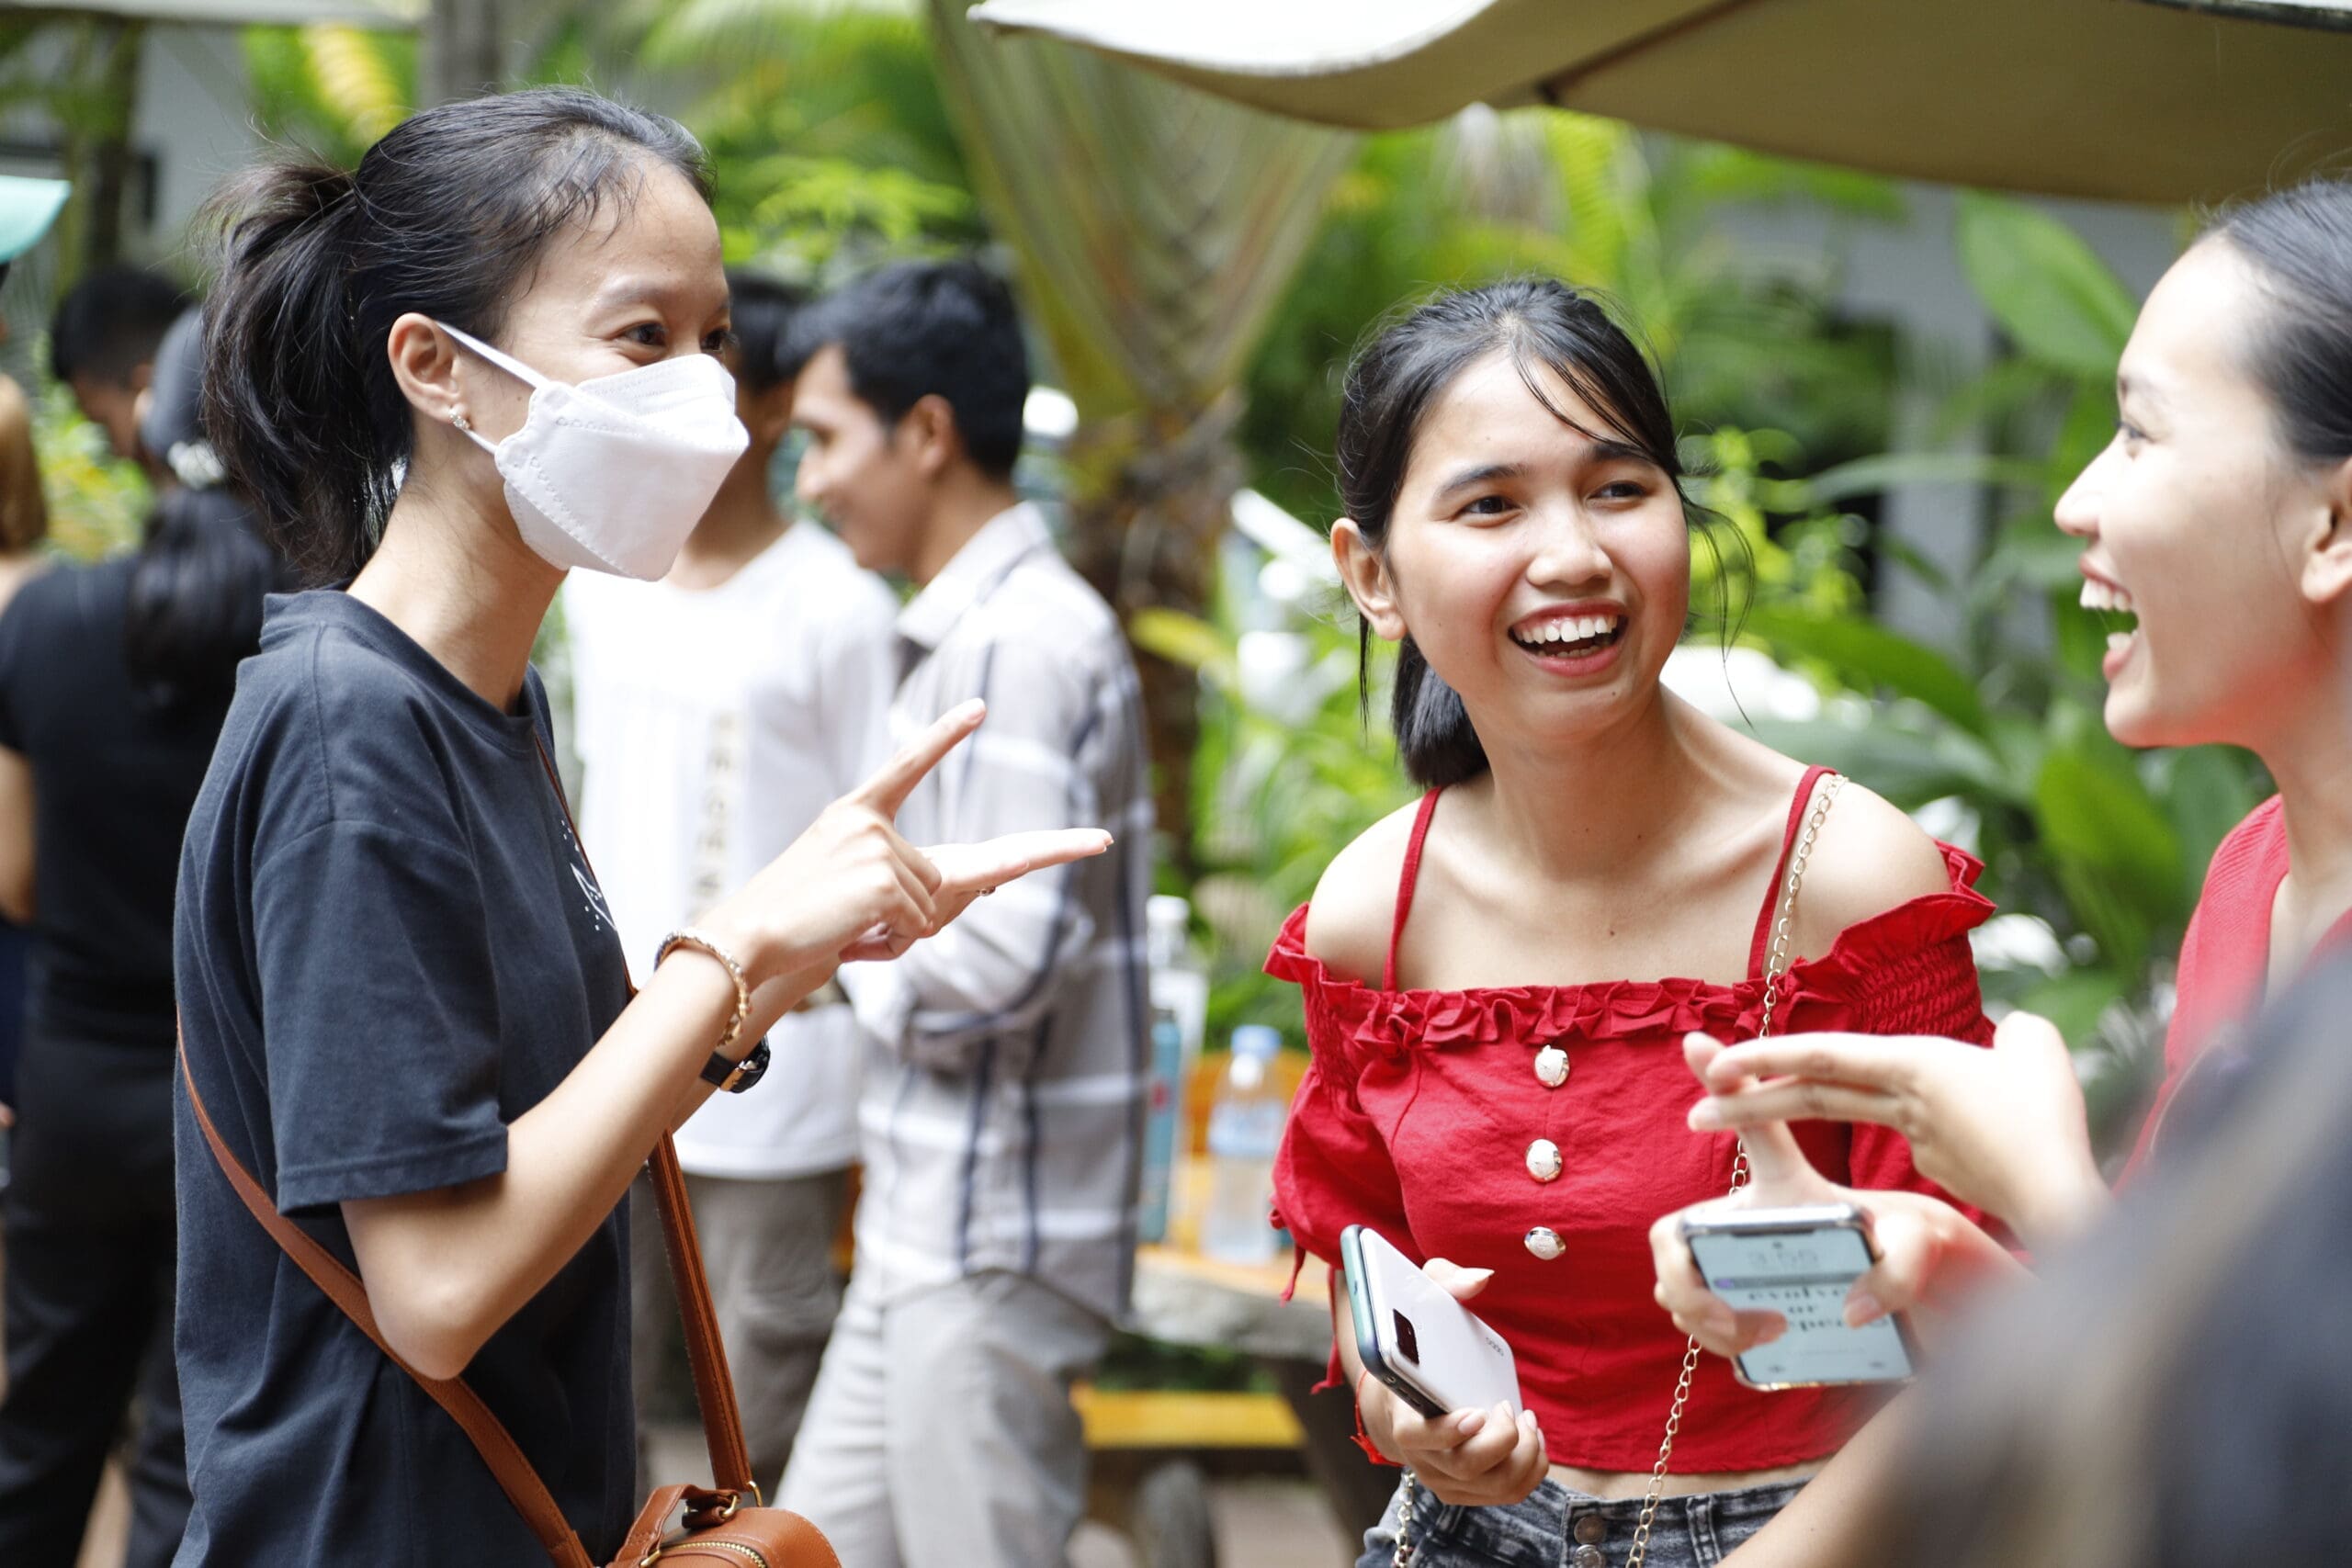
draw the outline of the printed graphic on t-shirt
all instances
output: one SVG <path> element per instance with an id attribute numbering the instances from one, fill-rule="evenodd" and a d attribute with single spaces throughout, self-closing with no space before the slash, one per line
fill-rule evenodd
<path id="1" fill-rule="evenodd" d="M 612 915 L 601 888 L 583 865 L 576 863 L 570 869 L 584 899 L 583 911 L 591 916 L 599 932 L 612 929 L 614 924 Z"/>
<path id="2" fill-rule="evenodd" d="M 694 846 L 688 904 L 697 918 L 727 893 L 731 878 L 729 847 L 746 767 L 744 718 L 741 712 L 730 707 L 713 713 L 708 725 L 701 793 Z"/>

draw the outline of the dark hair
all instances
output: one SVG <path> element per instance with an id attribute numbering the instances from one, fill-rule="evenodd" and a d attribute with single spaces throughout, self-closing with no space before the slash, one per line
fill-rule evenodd
<path id="1" fill-rule="evenodd" d="M 1375 550 L 1384 549 L 1391 519 L 1425 416 L 1447 388 L 1471 365 L 1498 352 L 1505 354 L 1529 389 L 1560 421 L 1586 435 L 1628 443 L 1665 473 L 1690 515 L 1671 415 L 1656 372 L 1640 349 L 1591 296 L 1553 278 L 1529 276 L 1440 294 L 1384 330 L 1351 363 L 1344 384 L 1336 447 L 1340 493 L 1347 514 Z M 1401 759 L 1412 780 L 1428 789 L 1458 784 L 1486 772 L 1487 757 L 1460 697 L 1432 671 L 1408 634 L 1400 647 L 1392 698 L 1392 726 Z M 1560 409 L 1536 377 L 1539 366 L 1557 375 L 1603 422 L 1605 433 L 1586 431 Z M 1361 628 L 1359 691 L 1370 700 L 1370 627 Z"/>
<path id="2" fill-rule="evenodd" d="M 146 703 L 158 709 L 227 698 L 237 663 L 257 649 L 266 594 L 283 585 L 286 573 L 276 553 L 261 536 L 253 509 L 228 489 L 174 486 L 163 491 L 149 518 L 141 547 L 129 577 L 123 652 L 134 684 Z"/>
<path id="3" fill-rule="evenodd" d="M 151 708 L 165 709 L 189 703 L 226 701 L 237 663 L 257 647 L 266 594 L 286 583 L 283 564 L 263 537 L 251 504 L 226 483 L 219 461 L 198 425 L 204 344 L 201 310 L 190 308 L 167 330 L 154 352 L 152 399 L 140 430 L 141 442 L 164 463 L 172 477 L 158 498 L 128 580 L 123 652 L 134 684 Z"/>
<path id="4" fill-rule="evenodd" d="M 999 479 L 1011 476 L 1022 446 L 1024 406 L 1032 382 L 1015 301 L 1006 285 L 973 260 L 896 264 L 866 276 L 813 309 L 797 348 L 801 363 L 827 345 L 842 348 L 853 393 L 893 427 L 924 396 L 938 395 L 948 404 L 967 452 L 980 470 Z"/>
<path id="5" fill-rule="evenodd" d="M 2317 462 L 2352 457 L 2352 181 L 2317 178 L 2221 214 L 2206 231 L 2226 241 L 2253 265 L 2274 302 L 2251 346 L 2255 371 L 2277 406 L 2283 434 L 2293 451 Z"/>
<path id="6" fill-rule="evenodd" d="M 509 301 L 550 242 L 610 201 L 632 200 L 649 164 L 675 170 L 709 196 L 699 144 L 676 122 L 572 87 L 544 87 L 444 104 L 406 118 L 369 149 L 354 173 L 313 164 L 283 163 L 246 172 L 213 202 L 225 231 L 224 265 L 210 304 L 204 422 L 232 477 L 248 488 L 284 554 L 315 581 L 350 576 L 370 554 L 413 442 L 413 412 L 393 378 L 385 345 L 393 321 L 414 310 L 494 343 Z"/>
<path id="7" fill-rule="evenodd" d="M 769 276 L 729 268 L 727 275 L 730 301 L 731 332 L 736 344 L 738 378 L 755 392 L 767 390 L 796 377 L 807 355 L 795 352 L 793 329 L 796 317 L 808 303 L 808 291 Z"/>
<path id="8" fill-rule="evenodd" d="M 2352 1358 L 2345 1355 L 2343 1303 L 2352 1288 L 2352 1142 L 2342 1135 L 2352 1104 L 2352 1055 L 2344 1051 L 2341 1021 L 2352 1001 L 2352 959 L 2324 956 L 2247 1035 L 2248 1080 L 2204 1136 L 2163 1152 L 2098 1230 L 2009 1299 L 1991 1303 L 1924 1382 L 1900 1478 L 1876 1503 L 1868 1534 L 1883 1561 L 1924 1568 L 2188 1568 L 2222 1559 L 2288 1565 L 2340 1562 L 2352 1521 L 2352 1491 L 2326 1481 L 2342 1473 L 2342 1436 L 2352 1420 Z"/>
<path id="9" fill-rule="evenodd" d="M 163 335 L 190 302 L 187 294 L 167 276 L 147 268 L 115 266 L 94 271 L 78 281 L 60 300 L 51 321 L 50 368 L 55 380 L 70 383 L 75 377 L 87 375 L 111 384 L 126 386 L 140 365 L 152 363 Z"/>

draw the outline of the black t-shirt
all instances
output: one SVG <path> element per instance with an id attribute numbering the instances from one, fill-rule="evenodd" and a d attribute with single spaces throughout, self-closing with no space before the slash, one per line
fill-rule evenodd
<path id="1" fill-rule="evenodd" d="M 159 709 L 140 698 L 129 672 L 123 647 L 129 578 L 136 560 L 127 557 L 93 567 L 54 569 L 25 583 L 0 618 L 0 745 L 25 756 L 32 768 L 36 798 L 36 907 L 27 1003 L 28 1023 L 60 1036 L 169 1050 L 173 1037 L 171 909 L 183 832 L 223 719 L 224 701 L 202 698 Z"/>
<path id="2" fill-rule="evenodd" d="M 537 750 L 548 728 L 544 693 L 533 673 L 520 716 L 498 712 L 374 610 L 335 591 L 270 599 L 259 654 L 244 662 L 214 761 L 187 827 L 175 935 L 187 1055 L 215 1125 L 280 1206 L 349 1264 L 341 1201 L 447 1188 L 504 1170 L 508 1126 L 570 1073 L 626 1004 L 626 964 L 608 913 Z M 455 1423 L 355 1327 L 262 1231 L 220 1172 L 182 1092 L 176 1108 L 180 1247 L 176 1339 L 195 1508 L 176 1564 L 238 1568 L 263 1562 L 401 1568 L 539 1564 L 546 1556 Z M 486 1345 L 464 1375 L 520 1444 L 598 1562 L 616 1551 L 636 1504 L 623 1213 L 616 1208 L 577 1256 Z"/>

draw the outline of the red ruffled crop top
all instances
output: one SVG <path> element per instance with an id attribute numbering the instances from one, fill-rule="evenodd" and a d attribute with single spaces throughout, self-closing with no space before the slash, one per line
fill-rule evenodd
<path id="1" fill-rule="evenodd" d="M 1395 938 L 1383 989 L 1334 976 L 1305 950 L 1306 906 L 1287 920 L 1265 967 L 1300 986 L 1313 1058 L 1295 1099 L 1274 1174 L 1275 1217 L 1306 1252 L 1335 1264 L 1344 1226 L 1369 1224 L 1419 1261 L 1435 1256 L 1496 1271 L 1474 1309 L 1512 1345 L 1526 1401 L 1543 1425 L 1553 1462 L 1613 1472 L 1646 1472 L 1655 1461 L 1686 1340 L 1655 1303 L 1647 1230 L 1659 1215 L 1728 1190 L 1736 1141 L 1689 1132 L 1684 1117 L 1698 1095 L 1679 1045 L 1692 1029 L 1739 1041 L 1758 1033 L 1771 895 L 1757 926 L 1748 978 L 1733 987 L 1686 978 L 1451 991 L 1395 989 Z M 1972 887 L 1982 865 L 1962 851 L 1942 846 L 1951 885 L 1845 929 L 1826 954 L 1796 962 L 1780 980 L 1775 1030 L 1942 1035 L 1988 1044 L 1991 1035 L 1966 935 L 1994 907 Z M 1724 1359 L 1702 1356 L 1672 1464 L 1677 1474 L 1763 1470 L 1812 1460 L 1839 1448 L 1864 1414 L 1858 1393 L 1838 1391 L 1754 1392 L 1739 1386 Z M 1818 1170 L 1849 1186 L 1930 1190 L 1899 1134 L 1878 1127 L 1808 1122 L 1796 1132 Z M 1402 934 L 1438 791 L 1423 799 L 1400 878 L 1395 931 Z M 1799 786 L 1772 893 L 1777 896 L 1804 807 L 1823 769 L 1813 769 Z"/>

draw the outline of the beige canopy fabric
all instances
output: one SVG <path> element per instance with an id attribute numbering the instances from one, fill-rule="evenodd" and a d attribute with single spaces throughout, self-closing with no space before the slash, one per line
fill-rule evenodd
<path id="1" fill-rule="evenodd" d="M 2158 202 L 2224 199 L 2352 159 L 2352 0 L 987 0 L 971 17 L 996 28 L 1055 35 L 1241 102 L 1332 125 L 1378 130 L 1430 122 L 1471 103 L 1550 102 L 1660 129 L 1896 175 L 2000 188 Z"/>

